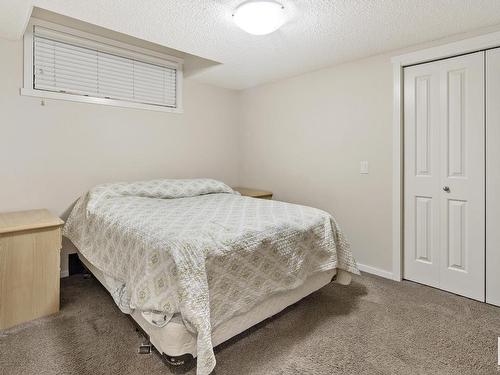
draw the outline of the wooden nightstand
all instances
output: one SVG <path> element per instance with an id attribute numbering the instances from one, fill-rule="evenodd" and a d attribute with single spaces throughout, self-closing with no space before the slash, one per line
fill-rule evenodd
<path id="1" fill-rule="evenodd" d="M 239 187 L 234 187 L 233 190 L 237 191 L 243 196 L 247 196 L 257 198 L 268 199 L 272 199 L 273 193 L 268 191 L 265 191 L 254 189 Z"/>
<path id="2" fill-rule="evenodd" d="M 20 323 L 54 313 L 59 311 L 61 227 L 64 223 L 61 219 L 53 215 L 48 211 L 43 209 L 19 212 L 0 213 L 0 329 L 4 329 Z"/>

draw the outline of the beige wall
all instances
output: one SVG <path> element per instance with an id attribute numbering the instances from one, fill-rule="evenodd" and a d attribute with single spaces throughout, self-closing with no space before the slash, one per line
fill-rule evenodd
<path id="1" fill-rule="evenodd" d="M 108 181 L 146 179 L 150 178 L 207 176 L 220 179 L 231 185 L 236 184 L 272 190 L 277 199 L 315 206 L 334 214 L 349 238 L 359 263 L 391 272 L 392 265 L 391 233 L 392 133 L 392 55 L 468 37 L 500 29 L 495 27 L 400 51 L 340 65 L 236 93 L 186 80 L 184 91 L 185 113 L 181 115 L 53 100 L 46 100 L 46 106 L 40 106 L 40 100 L 19 95 L 22 79 L 22 42 L 0 41 L 0 211 L 47 207 L 57 214 L 63 215 L 79 195 L 95 184 Z M 360 160 L 368 160 L 370 172 L 367 176 L 358 174 Z"/>
<path id="2" fill-rule="evenodd" d="M 500 24 L 393 52 L 331 67 L 243 91 L 240 95 L 240 185 L 273 190 L 276 199 L 314 206 L 332 213 L 337 219 L 350 240 L 354 254 L 360 264 L 387 272 L 382 274 L 389 277 L 392 270 L 392 149 L 393 75 L 391 57 L 409 52 L 440 45 L 500 30 Z M 359 175 L 359 163 L 364 160 L 369 161 L 369 175 Z"/>
<path id="3" fill-rule="evenodd" d="M 388 54 L 317 71 L 245 91 L 240 95 L 242 109 L 240 183 L 247 186 L 273 190 L 276 199 L 315 206 L 332 213 L 338 220 L 352 244 L 352 248 L 359 263 L 389 271 L 392 267 L 391 237 L 392 127 L 392 67 Z M 369 161 L 369 175 L 359 175 L 359 163 L 362 159 Z"/>
<path id="4" fill-rule="evenodd" d="M 22 85 L 22 42 L 0 40 L 0 211 L 18 210 L 45 207 L 59 215 L 63 215 L 78 197 L 93 185 L 109 181 L 146 179 L 162 177 L 213 177 L 230 184 L 238 184 L 238 149 L 237 145 L 238 95 L 234 91 L 208 86 L 186 79 L 184 90 L 184 114 L 175 114 L 55 100 L 46 100 L 46 106 L 41 106 L 40 99 L 20 96 L 19 91 Z"/>

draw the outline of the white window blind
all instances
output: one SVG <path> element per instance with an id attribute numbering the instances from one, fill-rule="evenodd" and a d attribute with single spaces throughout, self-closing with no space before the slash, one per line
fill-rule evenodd
<path id="1" fill-rule="evenodd" d="M 102 51 L 97 47 L 93 47 L 85 38 L 80 45 L 75 37 L 76 43 L 69 43 L 63 37 L 58 38 L 56 32 L 35 26 L 33 40 L 33 89 L 134 102 L 176 108 L 177 104 L 177 68 L 156 64 Z"/>

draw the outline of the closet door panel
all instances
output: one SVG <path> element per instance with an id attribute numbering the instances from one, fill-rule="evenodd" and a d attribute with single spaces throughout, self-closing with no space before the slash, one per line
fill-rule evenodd
<path id="1" fill-rule="evenodd" d="M 426 284 L 482 301 L 485 297 L 485 178 L 484 51 L 434 62 L 404 68 L 404 278 Z"/>
<path id="2" fill-rule="evenodd" d="M 404 89 L 404 146 L 405 150 L 404 187 L 405 196 L 404 201 L 405 210 L 404 219 L 404 278 L 439 288 L 439 259 L 440 255 L 439 210 L 440 182 L 439 143 L 439 66 L 432 64 L 421 65 L 405 68 Z"/>
<path id="3" fill-rule="evenodd" d="M 476 53 L 440 61 L 440 126 L 441 174 L 440 178 L 441 212 L 441 243 L 440 288 L 481 301 L 485 300 L 484 285 L 485 273 L 485 151 L 484 82 L 484 52 Z"/>
<path id="4" fill-rule="evenodd" d="M 486 60 L 486 144 L 487 157 L 486 158 L 486 231 L 486 302 L 500 306 L 500 48 L 496 49 L 487 51 Z"/>

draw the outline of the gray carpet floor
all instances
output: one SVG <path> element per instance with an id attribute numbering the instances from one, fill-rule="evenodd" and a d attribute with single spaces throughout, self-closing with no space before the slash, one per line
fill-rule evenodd
<path id="1" fill-rule="evenodd" d="M 218 347 L 216 351 L 217 363 L 215 375 L 232 374 L 273 375 L 284 374 L 500 374 L 497 364 L 497 338 L 500 334 L 500 309 L 495 307 L 410 282 L 399 283 L 367 275 L 355 278 L 350 287 L 330 284 L 279 314 Z M 158 354 L 138 355 L 137 349 L 142 340 L 128 317 L 121 313 L 103 287 L 94 279 L 86 279 L 78 275 L 62 280 L 61 290 L 62 304 L 60 313 L 0 332 L 0 374 L 142 374 L 195 374 L 194 367 L 173 369 L 164 364 Z"/>

